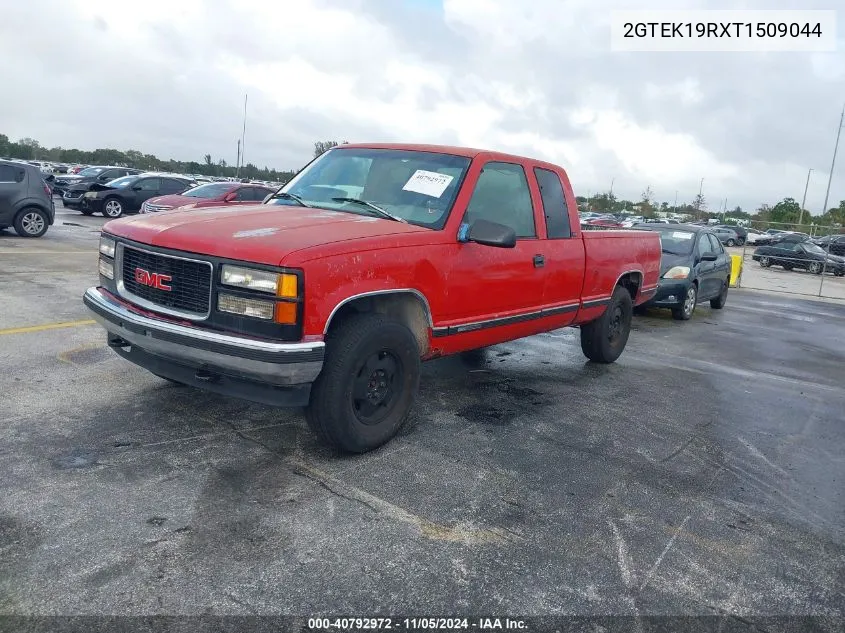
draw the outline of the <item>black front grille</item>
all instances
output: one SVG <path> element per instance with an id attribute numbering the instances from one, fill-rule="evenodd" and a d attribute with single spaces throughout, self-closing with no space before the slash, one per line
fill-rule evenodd
<path id="1" fill-rule="evenodd" d="M 211 264 L 187 260 L 137 250 L 124 245 L 122 259 L 122 276 L 124 289 L 136 297 L 161 307 L 202 316 L 206 315 L 209 311 L 211 288 Z M 153 274 L 170 276 L 162 282 L 170 287 L 169 291 L 146 284 L 154 283 Z M 141 283 L 140 278 L 145 279 L 148 283 Z"/>

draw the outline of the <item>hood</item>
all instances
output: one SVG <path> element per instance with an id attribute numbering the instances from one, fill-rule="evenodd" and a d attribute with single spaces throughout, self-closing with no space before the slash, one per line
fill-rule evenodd
<path id="1" fill-rule="evenodd" d="M 96 183 L 91 184 L 88 191 L 98 191 L 111 190 L 116 189 L 115 187 L 107 186 L 106 184 Z"/>
<path id="2" fill-rule="evenodd" d="M 335 242 L 398 234 L 425 232 L 430 229 L 376 217 L 315 208 L 260 204 L 255 206 L 215 207 L 185 211 L 176 210 L 130 217 L 109 222 L 103 227 L 103 231 L 145 244 L 189 252 L 271 265 L 279 265 L 283 258 L 294 251 Z"/>
<path id="3" fill-rule="evenodd" d="M 670 269 L 675 266 L 687 266 L 692 268 L 691 255 L 675 255 L 667 253 L 662 253 L 661 259 L 660 272 L 661 277 Z"/>

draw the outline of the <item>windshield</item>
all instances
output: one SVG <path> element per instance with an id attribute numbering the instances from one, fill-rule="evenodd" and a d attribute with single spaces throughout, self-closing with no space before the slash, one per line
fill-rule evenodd
<path id="1" fill-rule="evenodd" d="M 133 181 L 137 180 L 138 177 L 134 175 L 130 176 L 125 176 L 114 179 L 106 183 L 106 186 L 117 188 L 124 188 L 130 185 Z"/>
<path id="2" fill-rule="evenodd" d="M 664 253 L 676 255 L 687 255 L 691 254 L 695 243 L 694 236 L 694 232 L 669 229 L 668 228 L 659 230 L 661 242 L 661 246 Z"/>
<path id="3" fill-rule="evenodd" d="M 209 184 L 202 184 L 191 189 L 181 194 L 187 197 L 192 197 L 209 199 L 221 196 L 233 189 L 232 183 L 211 183 Z"/>
<path id="4" fill-rule="evenodd" d="M 367 205 L 337 200 L 333 198 L 352 198 L 373 204 L 397 217 L 417 225 L 438 229 L 444 225 L 470 162 L 469 158 L 446 154 L 397 149 L 335 148 L 323 154 L 295 176 L 280 192 L 291 195 L 268 200 L 267 204 L 298 206 L 302 204 L 374 217 L 380 216 L 378 212 Z"/>
<path id="5" fill-rule="evenodd" d="M 80 171 L 77 175 L 84 177 L 91 176 L 95 176 L 104 171 L 104 168 L 94 167 L 90 167 L 92 168 L 87 168 Z"/>

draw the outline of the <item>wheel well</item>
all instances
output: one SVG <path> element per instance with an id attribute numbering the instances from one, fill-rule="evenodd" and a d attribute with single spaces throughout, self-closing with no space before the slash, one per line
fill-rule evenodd
<path id="1" fill-rule="evenodd" d="M 630 294 L 632 301 L 635 301 L 640 288 L 642 284 L 642 275 L 638 272 L 630 272 L 622 275 L 616 285 L 625 288 Z"/>
<path id="2" fill-rule="evenodd" d="M 428 350 L 429 344 L 429 328 L 431 324 L 431 320 L 427 305 L 422 298 L 413 292 L 405 291 L 382 293 L 358 297 L 341 304 L 330 317 L 325 329 L 326 334 L 335 328 L 349 316 L 353 314 L 368 313 L 377 313 L 386 315 L 406 325 L 416 338 L 420 354 L 424 355 Z"/>

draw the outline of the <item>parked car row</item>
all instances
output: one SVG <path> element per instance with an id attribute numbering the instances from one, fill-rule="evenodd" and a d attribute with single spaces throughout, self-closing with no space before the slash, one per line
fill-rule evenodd
<path id="1" fill-rule="evenodd" d="M 845 257 L 832 254 L 819 245 L 807 240 L 798 240 L 796 235 L 795 238 L 790 240 L 785 238 L 770 245 L 759 246 L 752 255 L 752 259 L 759 262 L 761 267 L 780 266 L 787 270 L 802 269 L 814 274 L 829 272 L 836 276 L 845 276 Z"/>

